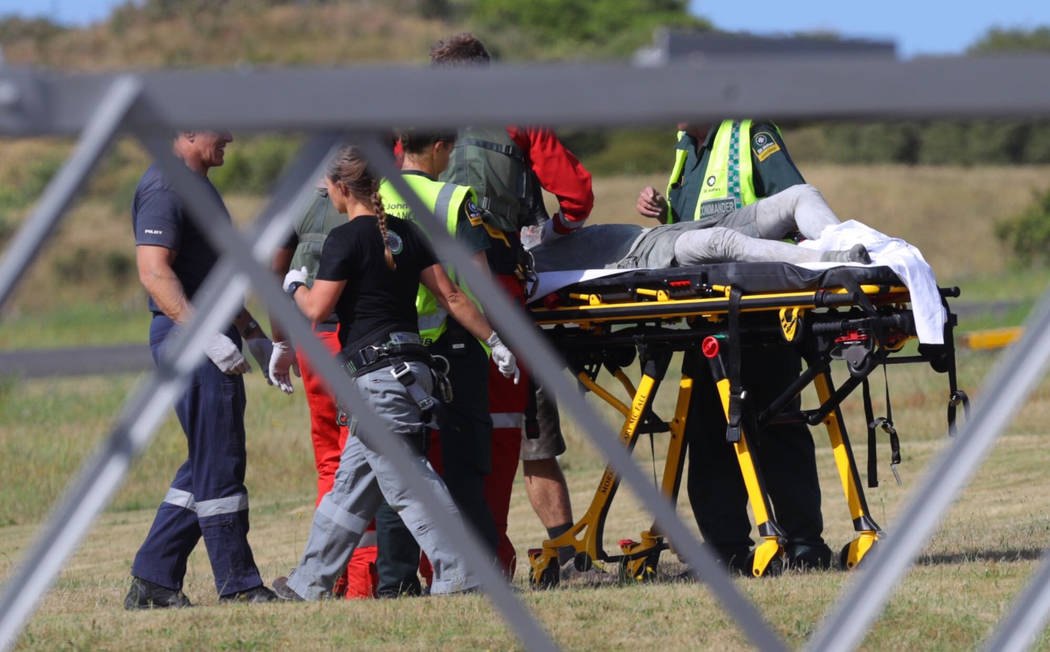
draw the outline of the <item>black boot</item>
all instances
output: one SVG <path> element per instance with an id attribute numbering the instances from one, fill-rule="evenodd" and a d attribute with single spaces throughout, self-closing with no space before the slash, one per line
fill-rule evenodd
<path id="1" fill-rule="evenodd" d="M 125 610 L 160 608 L 179 608 L 193 606 L 181 590 L 170 589 L 141 578 L 133 577 L 133 581 L 124 601 Z"/>

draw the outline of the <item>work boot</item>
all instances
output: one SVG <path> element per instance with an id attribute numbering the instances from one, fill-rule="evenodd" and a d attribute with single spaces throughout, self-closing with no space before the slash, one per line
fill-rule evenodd
<path id="1" fill-rule="evenodd" d="M 822 541 L 789 542 L 786 546 L 787 564 L 789 569 L 802 571 L 819 570 L 826 570 L 831 568 L 833 555 L 829 546 Z"/>
<path id="2" fill-rule="evenodd" d="M 731 574 L 738 574 L 752 577 L 753 555 L 751 550 L 747 548 L 730 549 L 720 548 L 716 548 L 719 560 L 725 565 L 727 571 Z"/>
<path id="3" fill-rule="evenodd" d="M 275 592 L 263 585 L 260 585 L 254 588 L 219 597 L 219 602 L 230 602 L 254 604 L 278 601 L 279 599 Z"/>
<path id="4" fill-rule="evenodd" d="M 411 576 L 395 586 L 380 587 L 376 592 L 377 597 L 381 599 L 395 599 L 405 597 L 416 597 L 429 595 L 429 586 L 425 591 L 417 576 Z"/>
<path id="5" fill-rule="evenodd" d="M 170 589 L 138 577 L 133 577 L 130 589 L 124 600 L 124 606 L 126 610 L 161 608 L 179 608 L 193 606 L 181 590 Z"/>
<path id="6" fill-rule="evenodd" d="M 857 244 L 847 250 L 833 250 L 821 252 L 821 262 L 849 262 L 867 264 L 871 264 L 872 261 L 866 247 L 862 244 Z"/>
<path id="7" fill-rule="evenodd" d="M 273 588 L 273 592 L 278 600 L 282 601 L 301 602 L 306 601 L 288 586 L 288 577 L 282 576 L 274 580 L 272 584 Z"/>

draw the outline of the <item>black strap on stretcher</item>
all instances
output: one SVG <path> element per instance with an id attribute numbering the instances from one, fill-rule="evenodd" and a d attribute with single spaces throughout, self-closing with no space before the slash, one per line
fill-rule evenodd
<path id="1" fill-rule="evenodd" d="M 728 310 L 728 362 L 727 377 L 730 383 L 729 406 L 727 422 L 726 441 L 732 443 L 739 442 L 741 437 L 740 432 L 744 409 L 743 402 L 746 395 L 741 382 L 741 341 L 739 329 L 739 317 L 742 292 L 736 287 L 731 287 L 730 292 Z"/>
<path id="2" fill-rule="evenodd" d="M 897 468 L 901 462 L 900 445 L 899 437 L 893 423 L 888 383 L 888 376 L 885 363 L 883 367 L 884 372 L 886 403 L 886 416 L 875 418 L 873 412 L 868 377 L 864 377 L 862 384 L 863 402 L 867 426 L 868 442 L 868 487 L 878 487 L 877 438 L 877 429 L 881 429 L 888 434 L 891 448 L 891 470 L 899 487 L 903 484 Z"/>

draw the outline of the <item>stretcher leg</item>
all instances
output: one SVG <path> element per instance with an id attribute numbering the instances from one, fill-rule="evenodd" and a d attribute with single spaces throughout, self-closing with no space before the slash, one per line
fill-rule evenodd
<path id="1" fill-rule="evenodd" d="M 871 517 L 861 485 L 859 474 L 842 418 L 840 409 L 836 407 L 824 419 L 842 485 L 845 493 L 853 524 L 858 536 L 843 548 L 840 554 L 840 562 L 843 568 L 852 569 L 859 563 L 879 538 L 880 528 Z M 818 398 L 823 404 L 833 395 L 834 389 L 829 371 L 825 371 L 813 379 Z"/>
<path id="2" fill-rule="evenodd" d="M 661 492 L 670 498 L 672 504 L 676 504 L 680 486 L 685 457 L 684 456 L 685 427 L 693 386 L 693 380 L 683 374 L 680 383 L 674 418 L 669 425 L 670 435 L 666 460 L 661 485 Z M 654 522 L 650 529 L 641 533 L 639 541 L 627 539 L 621 540 L 619 544 L 623 557 L 621 561 L 621 578 L 643 581 L 655 578 L 660 552 L 667 547 L 662 536 Z"/>
<path id="3" fill-rule="evenodd" d="M 542 548 L 529 549 L 530 573 L 530 584 L 535 588 L 551 588 L 559 582 L 558 549 L 564 546 L 572 546 L 578 554 L 585 553 L 587 568 L 592 562 L 609 560 L 602 546 L 605 519 L 619 485 L 619 478 L 611 467 L 607 467 L 603 473 L 597 490 L 586 513 L 567 531 L 554 539 L 543 541 Z M 632 450 L 637 440 L 639 426 L 650 406 L 668 365 L 671 354 L 662 354 L 658 358 L 647 360 L 643 365 L 643 374 L 629 410 L 624 411 L 625 406 L 599 387 L 585 374 L 580 374 L 580 381 L 626 415 L 620 434 L 621 440 L 628 450 Z"/>
<path id="4" fill-rule="evenodd" d="M 772 517 L 772 509 L 757 461 L 751 451 L 745 429 L 741 427 L 738 441 L 732 442 L 736 455 L 759 534 L 765 540 L 755 548 L 751 561 L 751 574 L 756 577 L 764 576 L 768 572 L 776 572 L 781 568 L 783 553 L 783 531 Z M 707 337 L 702 348 L 704 354 L 709 360 L 712 373 L 727 421 L 730 421 L 730 382 L 725 371 L 721 350 L 721 343 L 717 337 Z"/>

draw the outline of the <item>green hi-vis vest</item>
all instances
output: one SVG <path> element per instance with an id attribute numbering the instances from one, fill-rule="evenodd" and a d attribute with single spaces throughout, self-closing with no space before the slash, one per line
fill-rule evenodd
<path id="1" fill-rule="evenodd" d="M 754 189 L 752 162 L 750 151 L 751 120 L 724 120 L 719 126 L 713 141 L 704 174 L 702 188 L 692 217 L 693 221 L 719 216 L 757 201 Z M 670 197 L 671 189 L 680 182 L 689 151 L 677 148 L 675 163 L 668 184 L 666 197 Z M 669 205 L 667 222 L 672 224 L 673 218 Z M 678 132 L 678 141 L 682 139 L 684 132 Z M 687 216 L 678 216 L 683 221 L 687 221 Z"/>
<path id="2" fill-rule="evenodd" d="M 299 269 L 306 266 L 308 274 L 307 285 L 312 285 L 317 273 L 323 244 L 329 232 L 338 225 L 346 223 L 347 217 L 336 210 L 332 204 L 325 189 L 318 189 L 314 200 L 295 227 L 298 242 L 289 269 Z"/>
<path id="3" fill-rule="evenodd" d="M 447 167 L 438 178 L 443 181 L 473 188 L 479 197 L 478 204 L 482 211 L 486 223 L 500 231 L 516 233 L 527 220 L 527 203 L 532 187 L 529 168 L 523 152 L 503 128 L 481 128 L 469 127 L 462 129 L 459 133 Z"/>
<path id="4" fill-rule="evenodd" d="M 470 187 L 432 180 L 422 175 L 414 174 L 406 174 L 401 177 L 436 216 L 444 219 L 447 231 L 455 238 L 458 219 L 463 202 L 468 199 L 476 202 L 476 195 Z M 437 340 L 447 329 L 447 312 L 441 308 L 432 293 L 422 283 L 417 290 L 416 306 L 419 332 L 424 344 L 429 344 Z M 383 179 L 379 187 L 379 192 L 387 214 L 418 223 L 411 209 L 388 180 Z M 454 271 L 445 268 L 451 279 L 455 281 Z M 464 292 L 473 300 L 473 296 L 463 287 Z"/>

